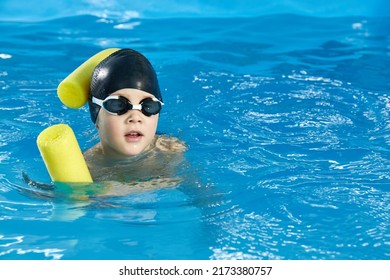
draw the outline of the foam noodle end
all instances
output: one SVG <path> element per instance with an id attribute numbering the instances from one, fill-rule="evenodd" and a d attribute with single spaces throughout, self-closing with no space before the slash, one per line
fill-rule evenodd
<path id="1" fill-rule="evenodd" d="M 66 105 L 67 107 L 75 109 L 80 108 L 86 104 L 88 98 L 87 94 L 83 93 L 85 89 L 84 89 L 82 85 L 76 81 L 72 81 L 66 80 L 62 82 L 61 82 L 58 87 L 58 96 L 62 103 Z"/>
<path id="2" fill-rule="evenodd" d="M 40 133 L 37 139 L 37 144 L 50 176 L 53 181 L 62 182 L 92 182 L 92 178 L 73 131 L 67 124 L 58 124 L 47 128 Z"/>
<path id="3" fill-rule="evenodd" d="M 59 85 L 57 89 L 57 93 L 59 98 L 63 104 L 70 108 L 79 108 L 85 105 L 88 99 L 89 91 L 90 81 L 93 71 L 97 64 L 107 57 L 111 54 L 120 49 L 118 48 L 109 48 L 98 53 L 93 56 L 86 61 L 77 68 L 62 81 Z"/>

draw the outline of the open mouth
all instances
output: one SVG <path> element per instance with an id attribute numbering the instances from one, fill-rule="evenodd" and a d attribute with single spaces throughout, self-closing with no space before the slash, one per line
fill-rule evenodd
<path id="1" fill-rule="evenodd" d="M 125 134 L 125 136 L 126 139 L 133 141 L 139 140 L 143 135 L 141 132 L 137 131 L 131 131 Z"/>

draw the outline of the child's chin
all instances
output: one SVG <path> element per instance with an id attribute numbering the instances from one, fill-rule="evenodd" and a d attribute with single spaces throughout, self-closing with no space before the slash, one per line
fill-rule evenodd
<path id="1" fill-rule="evenodd" d="M 123 151 L 123 157 L 130 157 L 137 156 L 144 152 L 145 148 L 138 148 L 136 149 L 129 149 L 125 151 Z"/>

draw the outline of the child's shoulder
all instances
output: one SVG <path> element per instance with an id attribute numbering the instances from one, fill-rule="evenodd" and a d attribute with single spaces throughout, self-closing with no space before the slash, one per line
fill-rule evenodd
<path id="1" fill-rule="evenodd" d="M 187 150 L 187 147 L 184 142 L 175 137 L 166 135 L 158 135 L 156 138 L 155 146 L 158 150 L 166 152 L 183 152 Z"/>
<path id="2" fill-rule="evenodd" d="M 99 143 L 94 146 L 90 148 L 83 153 L 84 156 L 87 161 L 94 157 L 98 155 L 102 155 L 102 148 L 100 143 Z"/>

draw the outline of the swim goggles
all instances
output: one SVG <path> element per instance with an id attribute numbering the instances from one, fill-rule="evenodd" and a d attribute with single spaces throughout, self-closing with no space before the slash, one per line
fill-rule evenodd
<path id="1" fill-rule="evenodd" d="M 136 104 L 131 104 L 129 100 L 125 97 L 116 95 L 111 95 L 113 96 L 109 96 L 103 100 L 99 99 L 95 97 L 92 97 L 92 103 L 96 104 L 105 109 L 109 113 L 113 115 L 122 115 L 126 113 L 130 110 L 140 110 L 144 115 L 148 116 L 154 115 L 159 113 L 164 103 L 156 98 L 151 98 L 149 97 L 141 100 L 140 104 L 134 105 Z"/>

